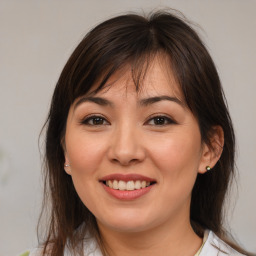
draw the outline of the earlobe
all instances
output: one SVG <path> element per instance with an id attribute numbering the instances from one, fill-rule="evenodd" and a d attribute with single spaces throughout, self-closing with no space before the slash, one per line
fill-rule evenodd
<path id="1" fill-rule="evenodd" d="M 68 158 L 66 149 L 65 140 L 63 137 L 61 140 L 61 144 L 65 157 L 64 169 L 67 174 L 71 175 L 71 169 L 70 162 Z"/>
<path id="2" fill-rule="evenodd" d="M 68 161 L 66 160 L 64 164 L 64 169 L 67 174 L 71 175 L 72 174 L 71 169 L 71 167 Z"/>
<path id="3" fill-rule="evenodd" d="M 202 174 L 212 169 L 220 158 L 223 150 L 224 142 L 224 134 L 223 130 L 221 126 L 214 126 L 211 131 L 210 137 L 209 142 L 210 140 L 210 144 L 204 144 L 203 146 L 201 160 L 198 172 Z"/>
<path id="4" fill-rule="evenodd" d="M 65 159 L 64 168 L 65 172 L 70 175 L 72 174 L 71 169 L 69 158 L 68 158 L 66 150 L 64 150 Z"/>

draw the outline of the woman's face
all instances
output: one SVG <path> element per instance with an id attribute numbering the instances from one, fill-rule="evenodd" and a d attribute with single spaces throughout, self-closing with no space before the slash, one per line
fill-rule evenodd
<path id="1" fill-rule="evenodd" d="M 95 215 L 99 226 L 118 231 L 135 232 L 148 230 L 162 225 L 166 227 L 182 224 L 189 224 L 189 216 L 191 192 L 196 178 L 199 171 L 203 172 L 207 164 L 205 154 L 207 147 L 202 143 L 198 123 L 193 115 L 186 105 L 172 74 L 163 67 L 161 59 L 155 59 L 148 71 L 142 85 L 140 92 L 136 92 L 130 72 L 120 72 L 113 76 L 108 82 L 111 86 L 104 89 L 96 94 L 79 98 L 71 107 L 68 115 L 65 139 L 65 150 L 66 164 L 71 164 L 65 171 L 71 175 L 76 191 L 86 207 Z"/>

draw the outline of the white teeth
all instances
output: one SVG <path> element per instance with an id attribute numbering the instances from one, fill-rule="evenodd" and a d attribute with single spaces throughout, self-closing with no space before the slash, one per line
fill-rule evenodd
<path id="1" fill-rule="evenodd" d="M 108 180 L 106 183 L 108 187 L 109 186 L 111 188 L 113 188 L 113 181 L 112 180 Z"/>
<path id="2" fill-rule="evenodd" d="M 116 180 L 114 180 L 113 183 L 113 189 L 119 189 L 118 185 L 118 181 Z"/>
<path id="3" fill-rule="evenodd" d="M 141 181 L 137 180 L 136 182 L 135 180 L 135 189 L 140 189 L 141 187 Z"/>
<path id="4" fill-rule="evenodd" d="M 108 180 L 107 182 L 106 180 L 106 185 L 111 188 L 118 190 L 128 190 L 130 191 L 138 189 L 144 188 L 150 185 L 150 182 L 148 181 L 142 181 L 138 180 L 134 181 L 130 181 L 126 182 L 121 180 L 120 181 L 116 180 Z"/>
<path id="5" fill-rule="evenodd" d="M 135 188 L 134 181 L 128 181 L 126 185 L 126 189 L 129 190 L 135 190 L 133 189 Z"/>
<path id="6" fill-rule="evenodd" d="M 118 184 L 119 191 L 120 190 L 126 190 L 126 182 L 125 182 L 121 180 L 120 180 Z"/>

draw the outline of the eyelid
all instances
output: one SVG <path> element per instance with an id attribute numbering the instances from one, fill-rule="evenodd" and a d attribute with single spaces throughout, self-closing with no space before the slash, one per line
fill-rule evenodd
<path id="1" fill-rule="evenodd" d="M 80 124 L 85 125 L 92 126 L 96 126 L 109 125 L 110 123 L 107 119 L 106 117 L 101 114 L 90 114 L 82 118 L 79 122 Z M 102 124 L 96 125 L 90 124 L 86 121 L 90 121 L 88 120 L 92 119 L 95 118 L 101 118 L 105 120 L 103 121 L 105 121 L 109 124 Z"/>
<path id="2" fill-rule="evenodd" d="M 168 120 L 169 123 L 168 124 L 156 125 L 153 126 L 164 126 L 172 124 L 177 124 L 177 123 L 174 118 L 170 117 L 171 116 L 164 114 L 160 114 L 160 113 L 158 114 L 154 114 L 148 117 L 147 121 L 145 122 L 146 124 L 150 121 L 154 119 L 159 117 L 162 118 L 166 118 L 164 119 Z M 148 124 L 151 125 L 153 124 Z"/>

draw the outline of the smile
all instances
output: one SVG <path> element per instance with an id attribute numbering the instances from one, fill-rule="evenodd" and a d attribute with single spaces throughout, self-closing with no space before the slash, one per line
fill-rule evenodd
<path id="1" fill-rule="evenodd" d="M 154 186 L 156 184 L 156 180 L 153 179 L 148 177 L 136 174 L 113 174 L 103 177 L 99 180 L 102 183 L 103 187 L 107 193 L 116 198 L 120 200 L 133 200 L 139 198 L 144 195 L 148 193 Z"/>
<path id="2" fill-rule="evenodd" d="M 136 190 L 140 189 L 145 188 L 151 185 L 151 182 L 143 180 L 143 181 L 138 180 L 134 181 L 132 180 L 127 182 L 122 180 L 108 180 L 104 182 L 105 185 L 113 189 L 118 190 L 123 190 L 121 191 L 127 190 L 129 191 Z M 153 182 L 152 183 L 153 185 Z"/>

